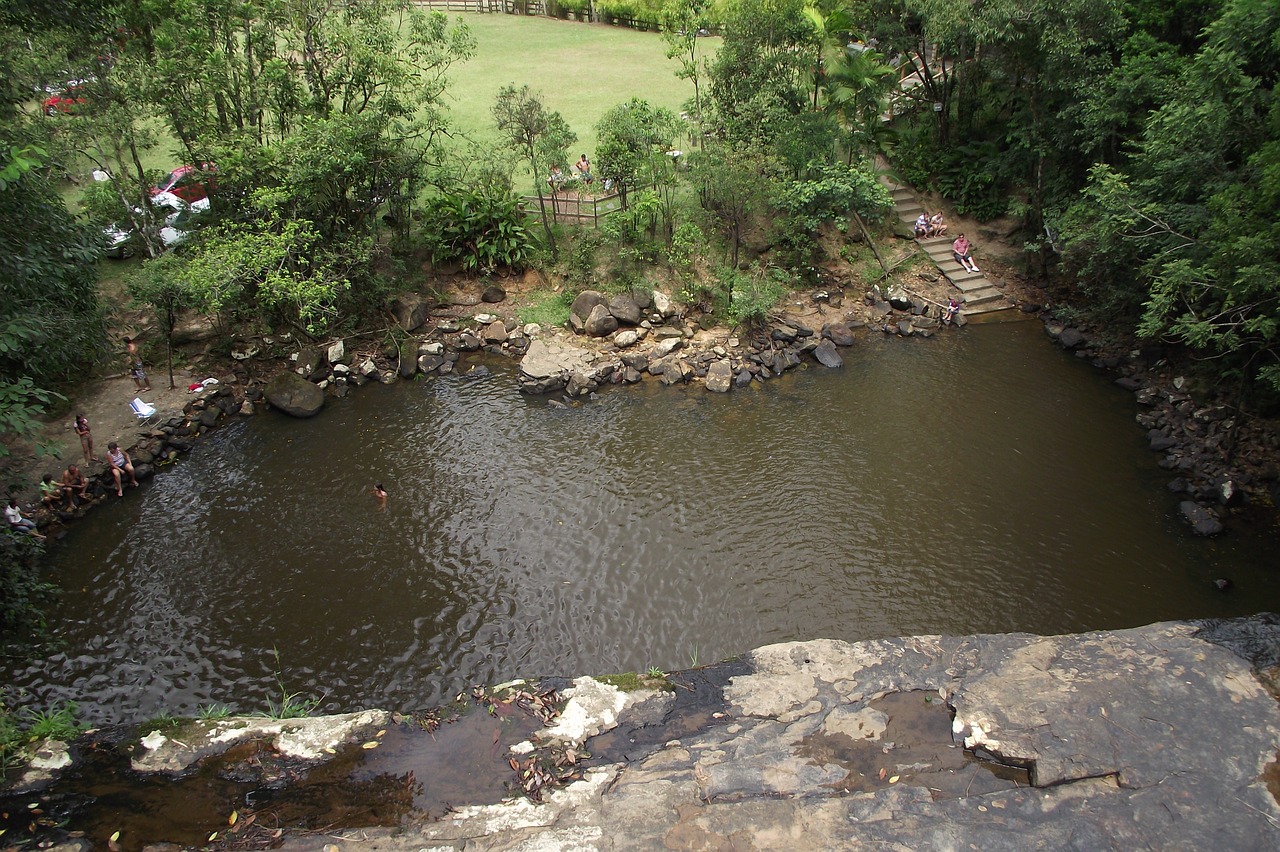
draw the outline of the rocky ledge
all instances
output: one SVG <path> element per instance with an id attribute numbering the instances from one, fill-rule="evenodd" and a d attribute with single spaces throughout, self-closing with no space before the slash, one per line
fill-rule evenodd
<path id="1" fill-rule="evenodd" d="M 1030 848 L 1272 849 L 1278 835 L 1280 706 L 1265 684 L 1280 661 L 1280 617 L 1267 615 L 1227 622 L 1158 624 L 1136 629 L 1066 636 L 992 635 L 958 638 L 927 636 L 856 643 L 823 640 L 772 645 L 751 652 L 723 688 L 723 704 L 696 725 L 666 727 L 680 696 L 649 691 L 621 693 L 584 678 L 574 684 L 563 717 L 577 720 L 556 735 L 602 749 L 587 736 L 614 727 L 618 758 L 535 804 L 523 798 L 492 806 L 464 807 L 435 823 L 387 830 L 361 830 L 328 841 L 336 847 L 366 850 L 701 849 L 855 848 L 1024 850 Z M 940 716 L 949 735 L 929 745 L 931 712 Z M 283 848 L 305 849 L 302 839 Z"/>
<path id="2" fill-rule="evenodd" d="M 515 686 L 516 701 L 535 706 L 545 726 L 504 753 L 495 746 L 452 770 L 472 776 L 509 768 L 517 773 L 511 789 L 533 792 L 490 805 L 455 803 L 443 816 L 322 832 L 275 830 L 267 838 L 273 848 L 342 850 L 787 849 L 850 848 L 1021 850 L 1031 848 L 1132 849 L 1273 849 L 1280 829 L 1280 710 L 1275 691 L 1280 666 L 1280 616 L 1265 614 L 1226 621 L 1157 624 L 1134 629 L 1049 637 L 1015 634 L 956 637 L 924 636 L 851 643 L 821 640 L 764 646 L 737 660 L 668 677 L 584 678 L 554 688 Z M 368 712 L 305 722 L 227 720 L 168 737 L 154 731 L 139 740 L 133 770 L 182 776 L 198 770 L 200 760 L 252 736 L 272 750 L 321 767 L 349 742 L 375 746 L 389 715 Z M 549 772 L 538 768 L 539 755 L 559 755 Z"/>

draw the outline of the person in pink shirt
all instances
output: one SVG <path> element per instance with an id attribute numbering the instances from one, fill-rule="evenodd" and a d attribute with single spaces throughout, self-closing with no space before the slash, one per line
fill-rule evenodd
<path id="1" fill-rule="evenodd" d="M 970 250 L 971 246 L 965 235 L 962 232 L 953 243 L 953 258 L 967 271 L 975 273 L 979 273 L 980 271 L 970 256 Z"/>

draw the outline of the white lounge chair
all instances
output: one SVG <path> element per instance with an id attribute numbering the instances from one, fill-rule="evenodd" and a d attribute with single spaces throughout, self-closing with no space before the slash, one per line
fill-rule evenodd
<path id="1" fill-rule="evenodd" d="M 140 422 L 146 425 L 152 418 L 156 417 L 157 413 L 156 407 L 144 401 L 139 397 L 135 397 L 130 404 L 131 408 Z"/>

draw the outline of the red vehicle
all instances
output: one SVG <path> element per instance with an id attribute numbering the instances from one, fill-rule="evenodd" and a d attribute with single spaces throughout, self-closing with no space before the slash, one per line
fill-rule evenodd
<path id="1" fill-rule="evenodd" d="M 199 166 L 185 165 L 175 169 L 158 185 L 152 188 L 151 193 L 153 201 L 167 194 L 174 196 L 189 204 L 205 199 L 210 191 L 216 188 L 215 176 L 217 169 L 212 163 L 204 163 Z"/>
<path id="2" fill-rule="evenodd" d="M 74 111 L 87 103 L 81 86 L 83 81 L 71 81 L 64 87 L 51 88 L 47 90 L 48 96 L 42 102 L 42 108 L 45 114 L 50 116 L 69 113 Z"/>

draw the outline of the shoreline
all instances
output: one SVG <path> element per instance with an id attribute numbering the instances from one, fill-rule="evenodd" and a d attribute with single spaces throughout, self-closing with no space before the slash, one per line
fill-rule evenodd
<path id="1" fill-rule="evenodd" d="M 857 335 L 876 334 L 925 337 L 962 330 L 967 322 L 962 312 L 955 326 L 939 327 L 934 301 L 927 294 L 895 306 L 869 292 L 855 299 L 838 289 L 790 294 L 763 329 L 750 336 L 712 325 L 658 290 L 652 302 L 586 291 L 576 299 L 568 328 L 545 329 L 516 320 L 517 306 L 501 288 L 470 280 L 439 303 L 423 293 L 402 293 L 390 306 L 402 339 L 399 346 L 369 344 L 385 331 L 371 331 L 317 345 L 299 345 L 289 336 L 236 337 L 229 362 L 216 360 L 199 370 L 200 362 L 175 375 L 176 389 L 166 389 L 153 369 L 153 392 L 141 396 L 158 409 L 148 428 L 142 430 L 122 397 L 133 392 L 124 376 L 106 377 L 86 385 L 93 390 L 68 406 L 69 412 L 45 430 L 56 438 L 59 424 L 87 405 L 95 432 L 95 453 L 102 457 L 107 440 L 118 440 L 133 458 L 139 482 L 193 449 L 201 436 L 230 420 L 273 407 L 301 417 L 313 416 L 330 396 L 343 398 L 363 385 L 459 372 L 470 354 L 484 352 L 521 361 L 521 390 L 560 406 L 590 397 L 601 385 L 658 381 L 665 385 L 702 382 L 710 391 L 728 392 L 733 387 L 766 380 L 806 363 L 839 369 L 843 362 L 838 349 L 854 345 Z M 1196 535 L 1216 535 L 1226 530 L 1223 520 L 1257 511 L 1275 512 L 1280 470 L 1272 459 L 1280 446 L 1280 428 L 1272 421 L 1237 418 L 1227 406 L 1201 403 L 1160 352 L 1103 343 L 1099 337 L 1059 321 L 1054 311 L 1030 299 L 1039 294 L 1019 289 L 1011 318 L 1040 320 L 1049 338 L 1135 395 L 1135 419 L 1172 477 L 1167 487 L 1180 502 L 1181 514 Z M 50 512 L 37 501 L 26 510 L 44 534 L 59 537 L 65 526 L 114 493 L 112 478 L 105 469 L 84 467 L 92 499 L 73 512 Z M 291 391 L 309 396 L 302 409 L 268 387 L 286 375 Z M 24 465 L 34 486 L 42 469 L 60 475 L 37 458 Z M 201 375 L 218 381 L 191 394 L 182 385 L 202 382 Z M 198 345 L 211 335 L 188 330 L 186 339 Z M 77 439 L 59 468 L 80 454 Z"/>

